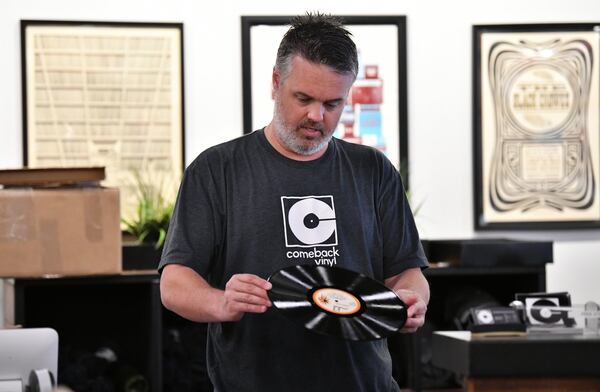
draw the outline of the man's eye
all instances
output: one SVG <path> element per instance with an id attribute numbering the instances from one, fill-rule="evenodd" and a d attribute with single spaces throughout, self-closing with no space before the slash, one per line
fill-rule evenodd
<path id="1" fill-rule="evenodd" d="M 298 100 L 302 103 L 308 103 L 310 102 L 310 98 L 304 97 L 298 97 Z"/>
<path id="2" fill-rule="evenodd" d="M 326 102 L 324 105 L 325 107 L 329 109 L 333 109 L 339 106 L 341 104 L 338 102 Z"/>

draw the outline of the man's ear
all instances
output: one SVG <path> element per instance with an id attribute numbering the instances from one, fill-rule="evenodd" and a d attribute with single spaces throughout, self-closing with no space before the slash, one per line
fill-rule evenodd
<path id="1" fill-rule="evenodd" d="M 272 77 L 272 89 L 271 94 L 273 100 L 275 97 L 275 92 L 279 89 L 280 85 L 281 79 L 280 73 L 277 71 L 275 67 L 273 68 Z"/>

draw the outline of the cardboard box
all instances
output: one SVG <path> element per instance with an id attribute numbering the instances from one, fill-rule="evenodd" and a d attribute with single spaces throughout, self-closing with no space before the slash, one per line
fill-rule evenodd
<path id="1" fill-rule="evenodd" d="M 51 275 L 72 275 L 108 274 L 121 272 L 121 238 L 119 200 L 119 190 L 111 188 L 91 187 L 89 188 L 60 188 L 48 189 L 16 188 L 0 189 L 0 277 L 37 277 Z"/>

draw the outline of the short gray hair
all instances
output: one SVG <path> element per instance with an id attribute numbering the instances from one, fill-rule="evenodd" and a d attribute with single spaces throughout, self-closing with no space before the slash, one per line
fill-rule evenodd
<path id="1" fill-rule="evenodd" d="M 358 58 L 356 46 L 351 38 L 351 34 L 343 25 L 339 17 L 317 13 L 309 13 L 305 15 L 293 17 L 290 22 L 291 26 L 284 36 L 279 46 L 275 64 L 275 68 L 284 80 L 288 75 L 293 57 L 297 55 L 313 63 L 326 65 L 341 73 L 350 73 L 356 78 L 358 71 Z"/>

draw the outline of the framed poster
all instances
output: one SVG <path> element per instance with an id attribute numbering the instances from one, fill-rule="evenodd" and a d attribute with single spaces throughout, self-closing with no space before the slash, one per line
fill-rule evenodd
<path id="1" fill-rule="evenodd" d="M 473 96 L 475 229 L 555 229 L 600 227 L 600 183 L 598 175 L 600 168 L 600 103 L 599 98 L 600 24 L 536 24 L 532 25 L 483 25 L 473 27 Z"/>
<path id="2" fill-rule="evenodd" d="M 357 143 L 373 146 L 384 152 L 395 166 L 400 170 L 400 162 L 408 162 L 407 111 L 406 30 L 406 21 L 404 16 L 342 16 L 343 23 L 351 33 L 358 50 L 359 62 L 359 73 L 350 93 L 348 102 L 345 108 L 334 136 Z M 243 108 L 244 133 L 249 133 L 268 124 L 273 114 L 273 102 L 271 98 L 271 77 L 278 47 L 283 36 L 288 29 L 291 16 L 242 16 Z M 405 176 L 405 187 L 409 184 Z"/>
<path id="3" fill-rule="evenodd" d="M 23 118 L 23 143 L 24 165 L 31 167 L 67 167 L 106 166 L 107 178 L 103 185 L 120 187 L 122 216 L 127 217 L 133 214 L 138 202 L 136 176 L 146 173 L 152 178 L 145 180 L 161 186 L 167 181 L 178 181 L 184 169 L 183 25 L 179 23 L 133 23 L 21 20 Z"/>

